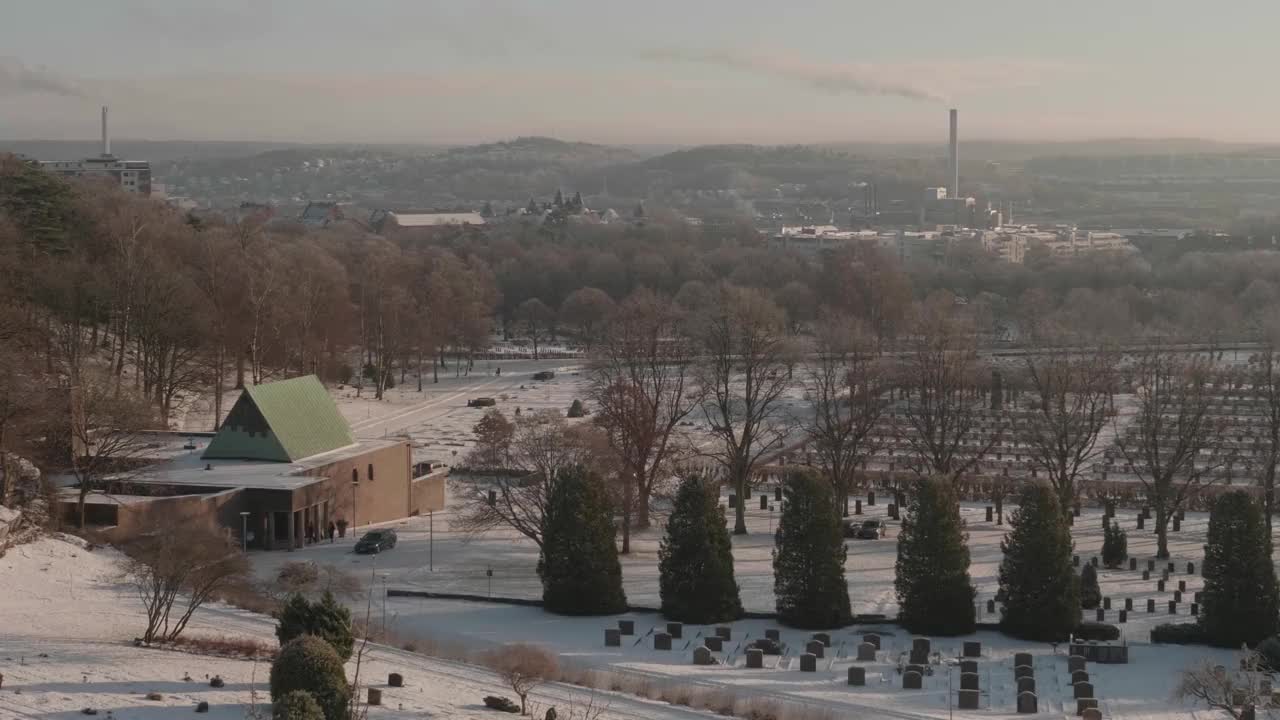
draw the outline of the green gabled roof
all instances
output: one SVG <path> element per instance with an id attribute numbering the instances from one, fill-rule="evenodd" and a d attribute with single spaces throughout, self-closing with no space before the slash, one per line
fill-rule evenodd
<path id="1" fill-rule="evenodd" d="M 321 382 L 313 375 L 247 387 L 230 411 L 220 430 L 209 444 L 202 456 L 207 459 L 234 459 L 291 462 L 355 444 L 350 428 Z"/>

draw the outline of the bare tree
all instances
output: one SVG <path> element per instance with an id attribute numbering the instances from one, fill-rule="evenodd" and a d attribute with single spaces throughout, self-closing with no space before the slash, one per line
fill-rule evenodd
<path id="1" fill-rule="evenodd" d="M 591 397 L 597 409 L 595 416 L 620 464 L 620 484 L 622 515 L 622 553 L 628 553 L 633 517 L 636 528 L 650 527 L 650 500 L 660 484 L 671 476 L 671 462 L 679 451 L 674 437 L 679 425 L 700 402 L 692 378 L 692 359 L 687 342 L 679 330 L 679 313 L 670 301 L 644 289 L 624 301 L 597 350 L 591 371 Z"/>
<path id="2" fill-rule="evenodd" d="M 1229 670 L 1224 666 L 1216 665 L 1205 659 L 1192 668 L 1184 671 L 1173 696 L 1179 700 L 1195 700 L 1238 720 L 1245 717 L 1245 708 L 1249 707 L 1262 712 L 1262 717 L 1275 717 L 1276 713 L 1270 706 L 1270 673 L 1266 671 L 1262 655 L 1246 647 L 1241 650 L 1239 670 Z"/>
<path id="3" fill-rule="evenodd" d="M 1122 415 L 1115 416 L 1117 447 L 1138 478 L 1156 515 L 1157 558 L 1169 558 L 1167 536 L 1169 520 L 1199 488 L 1213 483 L 1218 475 L 1232 464 L 1234 456 L 1229 449 L 1218 447 L 1219 436 L 1225 428 L 1225 421 L 1211 414 L 1213 369 L 1207 361 L 1177 358 L 1172 352 L 1156 349 L 1139 358 L 1133 369 L 1137 407 L 1127 428 L 1122 432 Z"/>
<path id="4" fill-rule="evenodd" d="M 903 428 L 901 433 L 910 451 L 909 466 L 920 476 L 940 476 L 955 481 L 975 467 L 982 457 L 998 443 L 1003 431 L 1002 427 L 984 428 L 980 425 L 984 400 L 978 391 L 980 369 L 975 338 L 968 324 L 959 318 L 953 318 L 943 303 L 935 301 L 924 308 L 915 337 L 903 363 L 901 380 Z"/>
<path id="5" fill-rule="evenodd" d="M 824 314 L 817 327 L 816 350 L 802 383 L 814 413 L 800 424 L 838 498 L 843 498 L 844 514 L 848 514 L 849 494 L 857 468 L 878 451 L 882 444 L 876 430 L 888 405 L 886 394 L 886 376 L 874 340 L 868 341 L 858 325 L 834 314 Z"/>
<path id="6" fill-rule="evenodd" d="M 730 485 L 742 501 L 751 486 L 757 466 L 767 454 L 781 449 L 786 433 L 780 413 L 783 396 L 790 384 L 792 349 L 787 340 L 783 313 L 771 300 L 757 290 L 723 286 L 717 292 L 715 301 L 698 323 L 696 331 L 703 353 L 702 363 L 697 370 L 704 417 L 710 425 L 711 441 L 703 453 L 719 465 Z M 745 502 L 739 501 L 735 515 L 735 534 L 746 534 Z"/>
<path id="7" fill-rule="evenodd" d="M 556 657 L 540 646 L 519 643 L 507 645 L 488 654 L 486 663 L 512 690 L 519 697 L 521 704 L 521 715 L 527 715 L 527 697 L 534 688 L 553 677 L 559 668 Z"/>
<path id="8" fill-rule="evenodd" d="M 1051 350 L 1041 355 L 1027 355 L 1025 359 L 1026 375 L 1035 401 L 1016 432 L 1027 448 L 1030 466 L 1044 471 L 1057 494 L 1062 511 L 1069 514 L 1076 500 L 1080 475 L 1090 467 L 1099 453 L 1098 438 L 1110 415 L 1114 388 L 1115 355 L 1102 349 L 1085 355 L 1075 355 Z"/>
<path id="9" fill-rule="evenodd" d="M 1257 361 L 1250 365 L 1248 373 L 1253 395 L 1260 400 L 1263 434 L 1256 439 L 1258 443 L 1254 458 L 1260 465 L 1261 474 L 1260 483 L 1263 489 L 1263 507 L 1269 539 L 1272 535 L 1273 515 L 1275 511 L 1277 467 L 1280 462 L 1280 363 L 1273 343 L 1269 341 L 1265 348 L 1258 354 Z"/>
<path id="10" fill-rule="evenodd" d="M 516 310 L 516 318 L 522 323 L 529 338 L 533 345 L 534 359 L 538 359 L 540 342 L 549 335 L 555 320 L 555 312 L 538 298 L 530 298 L 519 305 Z"/>
<path id="11" fill-rule="evenodd" d="M 138 593 L 147 614 L 147 627 L 142 637 L 144 642 L 172 642 L 180 635 L 197 609 L 220 593 L 246 581 L 250 571 L 249 563 L 236 544 L 224 533 L 206 524 L 170 517 L 160 521 L 153 530 L 128 544 L 123 565 L 124 575 Z"/>

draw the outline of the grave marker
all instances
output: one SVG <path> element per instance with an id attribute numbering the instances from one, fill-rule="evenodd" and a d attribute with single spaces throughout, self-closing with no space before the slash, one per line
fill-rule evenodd
<path id="1" fill-rule="evenodd" d="M 960 673 L 978 673 L 978 666 L 977 661 L 971 660 L 962 660 L 960 663 Z"/>
<path id="2" fill-rule="evenodd" d="M 1033 677 L 1025 677 L 1017 679 L 1017 693 L 1029 692 L 1034 694 L 1036 690 L 1036 684 Z"/>
<path id="3" fill-rule="evenodd" d="M 621 634 L 619 630 L 614 628 L 605 628 L 605 647 L 620 647 L 621 643 Z"/>
<path id="4" fill-rule="evenodd" d="M 1079 655 L 1071 655 L 1068 659 L 1068 671 L 1073 673 L 1086 670 L 1086 657 Z"/>
<path id="5" fill-rule="evenodd" d="M 960 676 L 960 689 L 977 691 L 979 688 L 979 675 L 976 673 L 962 673 Z"/>
<path id="6" fill-rule="evenodd" d="M 715 660 L 709 648 L 704 646 L 699 646 L 693 650 L 693 664 L 698 665 L 711 665 L 715 664 Z"/>
<path id="7" fill-rule="evenodd" d="M 1015 654 L 1014 659 L 1014 665 L 1017 666 L 1021 665 L 1030 666 L 1032 665 L 1033 661 L 1031 653 L 1020 652 Z"/>
<path id="8" fill-rule="evenodd" d="M 715 629 L 715 635 L 722 640 L 727 641 L 731 640 L 732 633 L 730 627 L 726 626 L 717 626 Z"/>
<path id="9" fill-rule="evenodd" d="M 824 647 L 831 647 L 831 639 L 829 633 L 815 633 L 812 635 L 812 639 L 822 643 Z"/>
<path id="10" fill-rule="evenodd" d="M 817 657 L 811 653 L 805 653 L 800 655 L 800 672 L 816 672 L 816 663 Z"/>
<path id="11" fill-rule="evenodd" d="M 1021 714 L 1034 714 L 1038 712 L 1038 707 L 1036 693 L 1029 691 L 1018 692 L 1016 707 L 1017 712 Z"/>
<path id="12" fill-rule="evenodd" d="M 671 646 L 672 636 L 667 633 L 655 633 L 653 642 L 654 650 L 671 650 Z"/>
<path id="13" fill-rule="evenodd" d="M 817 658 L 824 658 L 825 654 L 825 647 L 822 642 L 815 640 L 811 640 L 806 645 L 806 653 L 814 656 Z"/>
<path id="14" fill-rule="evenodd" d="M 718 652 L 723 649 L 723 639 L 717 636 L 709 636 L 704 638 L 704 645 L 708 650 Z"/>
<path id="15" fill-rule="evenodd" d="M 976 641 L 964 641 L 962 648 L 962 655 L 967 658 L 980 657 L 981 655 L 981 643 Z"/>
<path id="16" fill-rule="evenodd" d="M 763 659 L 764 655 L 763 651 L 758 648 L 748 648 L 745 653 L 747 669 L 763 669 Z"/>
<path id="17" fill-rule="evenodd" d="M 683 629 L 683 624 L 678 622 L 671 622 L 666 625 L 666 632 L 674 639 L 682 639 Z"/>
<path id="18" fill-rule="evenodd" d="M 917 690 L 922 689 L 922 676 L 919 672 L 909 671 L 903 674 L 903 690 L 910 690 L 912 689 Z"/>
<path id="19" fill-rule="evenodd" d="M 852 666 L 848 668 L 848 675 L 847 684 L 851 686 L 865 686 L 866 682 L 866 672 L 864 667 L 858 666 Z"/>
<path id="20" fill-rule="evenodd" d="M 864 642 L 858 645 L 856 660 L 858 662 L 874 662 L 876 659 L 876 647 L 869 642 Z"/>
<path id="21" fill-rule="evenodd" d="M 959 709 L 966 710 L 977 710 L 979 707 L 979 693 L 977 689 L 962 689 L 959 692 L 958 705 Z"/>
<path id="22" fill-rule="evenodd" d="M 1085 682 L 1072 683 L 1073 689 L 1073 696 L 1075 699 L 1086 698 L 1093 698 L 1094 689 L 1092 683 L 1085 681 Z"/>
<path id="23" fill-rule="evenodd" d="M 618 626 L 621 634 L 625 636 L 630 636 L 634 634 L 634 620 L 618 620 Z"/>
<path id="24" fill-rule="evenodd" d="M 879 635 L 874 633 L 868 633 L 863 635 L 863 642 L 872 644 L 876 650 L 881 650 L 881 639 Z"/>

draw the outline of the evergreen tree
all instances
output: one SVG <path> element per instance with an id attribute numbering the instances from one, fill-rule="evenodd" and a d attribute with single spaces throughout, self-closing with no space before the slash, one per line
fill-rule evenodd
<path id="1" fill-rule="evenodd" d="M 929 478 L 918 481 L 899 535 L 895 585 L 899 606 L 899 622 L 911 632 L 934 635 L 958 635 L 972 633 L 975 627 L 974 589 L 968 573 L 970 560 L 963 524 L 958 512 L 958 499 L 950 483 L 945 478 Z"/>
<path id="2" fill-rule="evenodd" d="M 638 203 L 634 210 L 633 214 L 635 218 L 645 218 L 645 212 L 643 203 Z"/>
<path id="3" fill-rule="evenodd" d="M 691 476 L 683 481 L 678 488 L 659 551 L 661 612 L 668 618 L 688 623 L 705 624 L 730 621 L 739 618 L 743 611 L 734 571 L 732 547 L 723 510 L 719 505 L 717 489 L 697 476 Z"/>
<path id="4" fill-rule="evenodd" d="M 584 209 L 585 205 L 579 190 L 574 195 L 570 202 L 573 209 L 578 210 Z"/>
<path id="5" fill-rule="evenodd" d="M 293 594 L 277 614 L 276 634 L 281 646 L 298 637 L 305 635 L 315 636 L 329 643 L 343 661 L 349 659 L 353 651 L 354 640 L 350 610 L 336 601 L 332 593 L 326 590 L 319 601 L 312 603 L 299 593 Z"/>
<path id="6" fill-rule="evenodd" d="M 1277 632 L 1277 618 L 1280 613 L 1280 595 L 1273 565 L 1268 552 L 1267 529 L 1259 507 L 1244 491 L 1233 491 L 1220 496 L 1213 507 L 1209 525 L 1203 573 L 1205 582 L 1200 620 L 1208 641 L 1219 646 L 1237 648 L 1244 644 L 1252 645 Z"/>
<path id="7" fill-rule="evenodd" d="M 1011 528 L 1002 543 L 1003 560 L 999 572 L 1000 587 L 1005 597 L 1001 627 L 1003 631 L 1018 638 L 1041 641 L 1054 641 L 1066 639 L 1081 619 L 1080 589 L 1071 565 L 1072 539 L 1056 493 L 1049 486 L 1037 483 L 1023 487 L 1018 508 L 1011 519 Z"/>
<path id="8" fill-rule="evenodd" d="M 490 218 L 494 216 L 494 210 L 491 201 L 486 201 L 484 204 L 480 213 L 481 217 Z"/>
<path id="9" fill-rule="evenodd" d="M 834 628 L 849 624 L 852 620 L 847 584 L 844 573 L 846 554 L 839 511 L 828 484 L 812 471 L 795 471 L 788 476 L 783 487 L 784 501 L 781 518 L 776 532 L 773 554 L 776 606 L 779 622 L 790 626 L 805 628 Z"/>
<path id="10" fill-rule="evenodd" d="M 1085 609 L 1096 609 L 1101 604 L 1101 593 L 1096 568 L 1090 564 L 1084 566 L 1080 574 L 1079 585 L 1079 598 L 1080 606 Z"/>
<path id="11" fill-rule="evenodd" d="M 563 195 L 562 190 L 558 189 L 554 198 L 553 205 L 557 208 L 562 208 L 564 205 L 564 199 Z"/>
<path id="12" fill-rule="evenodd" d="M 1105 528 L 1102 552 L 1102 560 L 1104 565 L 1109 568 L 1119 568 L 1128 557 L 1127 548 L 1127 533 L 1114 521 Z"/>
<path id="13" fill-rule="evenodd" d="M 602 480 L 579 466 L 558 471 L 543 517 L 543 543 L 537 569 L 542 582 L 544 608 L 549 612 L 570 615 L 598 615 L 625 612 L 627 604 L 622 585 L 621 569 L 614 540 L 615 530 L 612 511 Z"/>

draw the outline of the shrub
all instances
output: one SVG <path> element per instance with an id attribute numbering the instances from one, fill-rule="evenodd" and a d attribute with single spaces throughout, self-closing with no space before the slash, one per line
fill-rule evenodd
<path id="1" fill-rule="evenodd" d="M 1104 529 L 1104 538 L 1102 550 L 1102 563 L 1109 568 L 1118 568 L 1128 559 L 1127 546 L 1127 534 L 1114 520 Z"/>
<path id="2" fill-rule="evenodd" d="M 852 619 L 848 589 L 844 571 L 846 555 L 839 509 L 829 485 L 813 472 L 799 471 L 789 474 L 783 487 L 784 499 L 783 511 L 776 533 L 773 553 L 774 589 L 779 622 L 795 627 L 814 628 L 833 628 L 849 624 Z"/>
<path id="3" fill-rule="evenodd" d="M 628 606 L 622 586 L 622 574 L 615 544 L 615 527 L 606 489 L 600 477 L 580 466 L 559 470 L 549 497 L 543 520 L 543 540 L 537 571 L 542 582 L 544 609 L 549 612 L 570 615 L 600 615 L 624 612 Z"/>
<path id="4" fill-rule="evenodd" d="M 301 690 L 310 693 L 324 713 L 325 720 L 345 720 L 349 695 L 349 689 L 345 675 L 342 661 L 332 646 L 328 642 L 313 636 L 305 635 L 288 642 L 283 648 L 270 670 L 270 693 L 273 701 L 279 701 L 292 691 Z"/>
<path id="5" fill-rule="evenodd" d="M 583 404 L 579 399 L 573 400 L 567 413 L 567 417 L 572 418 L 580 418 L 585 417 L 586 413 Z"/>
<path id="6" fill-rule="evenodd" d="M 321 638 L 331 645 L 343 661 L 349 659 L 353 650 L 354 642 L 350 610 L 337 602 L 331 592 L 325 591 L 320 600 L 313 603 L 300 594 L 292 595 L 277 615 L 276 635 L 281 645 L 304 635 L 311 635 Z"/>
<path id="7" fill-rule="evenodd" d="M 689 477 L 679 485 L 659 551 L 659 558 L 661 611 L 666 617 L 688 623 L 706 624 L 735 620 L 742 615 L 743 610 L 734 571 L 732 548 L 724 514 L 714 487 L 698 477 Z"/>
<path id="8" fill-rule="evenodd" d="M 1151 630 L 1151 642 L 1159 644 L 1177 644 L 1181 645 L 1205 643 L 1206 639 L 1204 630 L 1199 623 L 1187 623 L 1165 624 L 1157 626 Z"/>
<path id="9" fill-rule="evenodd" d="M 1105 623 L 1089 621 L 1085 621 L 1080 623 L 1074 630 L 1074 635 L 1077 639 L 1087 641 L 1113 641 L 1119 639 L 1120 635 L 1120 631 L 1118 627 L 1114 625 Z"/>
<path id="10" fill-rule="evenodd" d="M 508 698 L 500 696 L 487 696 L 483 698 L 483 703 L 487 708 L 509 713 L 521 713 L 520 707 Z"/>
<path id="11" fill-rule="evenodd" d="M 1071 564 L 1071 537 L 1056 494 L 1046 485 L 1034 484 L 1023 488 L 1019 507 L 1011 517 L 1011 529 L 1002 543 L 1003 558 L 999 572 L 1000 591 L 1003 596 L 1002 630 L 1015 637 L 1041 641 L 1065 640 L 1080 621 L 1080 598 Z"/>
<path id="12" fill-rule="evenodd" d="M 225 682 L 220 675 L 214 675 L 209 681 L 209 686 L 215 688 L 222 688 L 225 686 Z"/>
<path id="13" fill-rule="evenodd" d="M 1081 571 L 1079 586 L 1079 600 L 1081 608 L 1090 609 L 1095 609 L 1101 604 L 1101 591 L 1099 586 L 1096 568 L 1091 564 L 1087 564 Z"/>
<path id="14" fill-rule="evenodd" d="M 903 626 L 914 633 L 934 635 L 960 635 L 974 632 L 976 620 L 974 602 L 976 592 L 969 576 L 969 553 L 962 521 L 959 516 L 957 496 L 951 483 L 943 478 L 928 478 L 918 482 L 898 538 L 895 588 L 899 604 L 899 619 Z"/>
<path id="15" fill-rule="evenodd" d="M 1259 655 L 1264 666 L 1272 672 L 1280 672 L 1280 636 L 1270 636 L 1259 643 L 1256 650 Z"/>
<path id="16" fill-rule="evenodd" d="M 558 664 L 556 658 L 541 647 L 527 644 L 511 644 L 493 651 L 485 659 L 485 664 L 497 673 L 517 695 L 520 701 L 519 711 L 523 716 L 527 711 L 527 697 L 531 690 L 542 682 L 549 679 L 558 672 Z"/>
<path id="17" fill-rule="evenodd" d="M 273 702 L 273 720 L 325 720 L 324 712 L 313 696 L 308 691 L 296 690 L 287 693 L 279 700 Z"/>
<path id="18" fill-rule="evenodd" d="M 1276 633 L 1280 604 L 1280 592 L 1270 554 L 1269 533 L 1259 506 L 1243 490 L 1223 494 L 1218 498 L 1211 512 L 1204 562 L 1204 584 L 1200 622 L 1207 642 L 1222 647 L 1238 648 L 1243 644 L 1252 645 Z"/>

